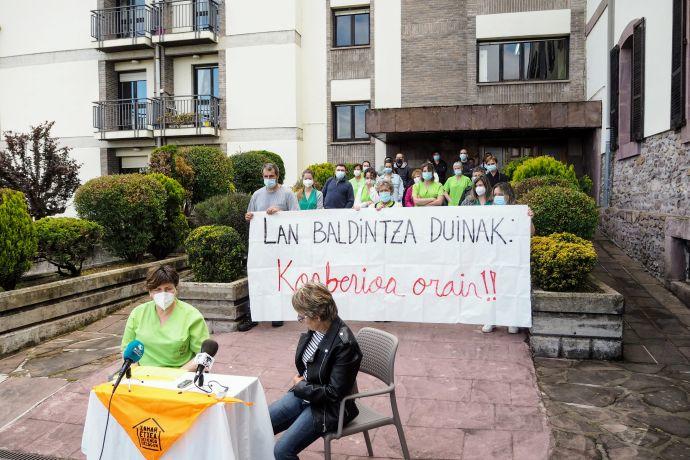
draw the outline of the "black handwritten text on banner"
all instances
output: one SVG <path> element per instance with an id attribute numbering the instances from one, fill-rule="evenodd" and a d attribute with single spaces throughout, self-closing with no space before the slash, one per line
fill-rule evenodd
<path id="1" fill-rule="evenodd" d="M 333 294 L 341 317 L 347 320 L 381 320 L 448 323 L 489 324 L 531 327 L 529 236 L 530 223 L 526 206 L 474 206 L 468 207 L 390 208 L 378 212 L 372 209 L 281 212 L 271 216 L 256 212 L 250 226 L 248 272 L 251 311 L 253 320 L 294 320 L 296 316 L 291 304 L 292 293 L 301 285 L 312 280 L 325 284 Z"/>

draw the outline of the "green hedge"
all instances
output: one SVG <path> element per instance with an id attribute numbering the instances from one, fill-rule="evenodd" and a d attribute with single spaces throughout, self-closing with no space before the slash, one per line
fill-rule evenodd
<path id="1" fill-rule="evenodd" d="M 244 276 L 246 272 L 246 246 L 239 233 L 229 226 L 202 226 L 192 231 L 185 242 L 185 246 L 189 257 L 189 264 L 194 276 L 194 280 L 198 282 L 232 282 Z"/>
<path id="2" fill-rule="evenodd" d="M 133 262 L 141 261 L 155 236 L 157 227 L 165 218 L 166 193 L 164 188 L 156 179 L 140 174 L 128 174 L 97 177 L 89 181 L 78 189 L 75 195 L 75 206 L 80 217 L 99 223 L 104 229 L 104 246 L 114 254 Z"/>
<path id="3" fill-rule="evenodd" d="M 182 245 L 189 232 L 189 226 L 186 218 L 183 212 L 183 208 L 185 199 L 185 191 L 181 185 L 175 180 L 165 175 L 157 173 L 147 175 L 154 179 L 162 185 L 165 191 L 165 218 L 156 225 L 154 231 L 154 236 L 148 248 L 148 252 L 152 254 L 159 260 L 163 259 Z"/>
<path id="4" fill-rule="evenodd" d="M 285 166 L 282 157 L 278 154 L 270 151 L 264 150 L 256 150 L 254 151 L 250 151 L 245 153 L 255 153 L 264 157 L 265 159 L 264 163 L 272 163 L 278 166 L 280 171 L 280 175 L 277 181 L 282 184 L 284 180 L 285 174 Z"/>
<path id="5" fill-rule="evenodd" d="M 549 186 L 558 186 L 578 190 L 578 186 L 574 184 L 569 180 L 556 176 L 539 176 L 537 177 L 533 177 L 517 182 L 512 183 L 513 188 L 517 198 L 522 197 L 534 189 Z"/>
<path id="6" fill-rule="evenodd" d="M 180 148 L 179 154 L 192 169 L 194 173 L 192 189 L 192 203 L 197 203 L 216 195 L 226 193 L 233 191 L 233 162 L 223 151 L 216 147 L 206 146 L 193 146 Z"/>
<path id="7" fill-rule="evenodd" d="M 543 176 L 554 176 L 563 178 L 568 180 L 578 186 L 578 182 L 573 165 L 567 165 L 557 160 L 550 156 L 540 156 L 538 157 L 530 158 L 521 163 L 517 167 L 512 175 L 512 181 L 519 182 L 532 177 Z"/>
<path id="8" fill-rule="evenodd" d="M 222 225 L 231 227 L 239 233 L 245 243 L 248 243 L 249 223 L 244 219 L 251 196 L 247 194 L 241 193 L 233 193 L 224 195 L 218 195 L 196 205 L 193 214 L 193 221 L 195 226 Z"/>
<path id="9" fill-rule="evenodd" d="M 37 241 L 36 232 L 29 212 L 24 194 L 18 191 L 0 187 L 0 287 L 6 290 L 14 289 L 21 277 L 31 266 L 37 251 Z"/>
<path id="10" fill-rule="evenodd" d="M 518 199 L 519 203 L 529 205 L 534 213 L 533 221 L 537 235 L 542 236 L 563 232 L 571 233 L 586 239 L 591 239 L 595 232 L 598 220 L 598 209 L 594 200 L 583 192 L 569 188 L 553 186 L 547 186 L 534 189 Z"/>
<path id="11" fill-rule="evenodd" d="M 531 157 L 520 157 L 509 162 L 504 168 L 503 173 L 507 176 L 510 181 L 514 173 L 518 166 L 519 166 Z"/>
<path id="12" fill-rule="evenodd" d="M 262 172 L 262 168 L 266 161 L 266 157 L 260 154 L 253 152 L 245 152 L 231 156 L 235 173 L 235 177 L 234 184 L 237 192 L 251 194 L 255 191 L 264 186 Z"/>
<path id="13" fill-rule="evenodd" d="M 537 236 L 532 238 L 531 247 L 531 274 L 533 283 L 545 290 L 554 291 L 569 291 L 577 289 L 583 285 L 596 263 L 597 255 L 592 243 L 569 233 L 556 233 L 548 236 Z"/>
<path id="14" fill-rule="evenodd" d="M 95 247 L 102 241 L 104 230 L 102 226 L 97 223 L 82 219 L 65 217 L 47 217 L 34 222 L 38 239 L 38 257 L 56 266 L 59 274 L 66 276 L 80 276 L 84 261 L 93 255 Z"/>

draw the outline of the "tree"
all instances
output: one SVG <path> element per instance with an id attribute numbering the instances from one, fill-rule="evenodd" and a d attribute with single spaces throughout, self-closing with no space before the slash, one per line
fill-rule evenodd
<path id="1" fill-rule="evenodd" d="M 80 184 L 78 174 L 81 165 L 69 157 L 70 147 L 57 147 L 57 140 L 49 135 L 54 122 L 45 122 L 37 126 L 32 126 L 29 133 L 16 133 L 9 131 L 4 134 L 7 150 L 0 150 L 0 187 L 10 188 L 24 193 L 32 216 L 37 219 L 64 212 L 68 201 Z"/>

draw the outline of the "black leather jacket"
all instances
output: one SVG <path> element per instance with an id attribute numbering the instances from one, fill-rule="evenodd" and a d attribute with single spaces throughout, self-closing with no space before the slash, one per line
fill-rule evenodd
<path id="1" fill-rule="evenodd" d="M 331 432 L 337 430 L 340 403 L 345 396 L 351 394 L 361 362 L 362 356 L 359 346 L 351 330 L 338 316 L 332 323 L 328 331 L 320 343 L 313 357 L 307 364 L 307 380 L 299 382 L 292 390 L 297 397 L 309 401 L 315 423 L 315 431 L 321 433 Z M 295 357 L 295 363 L 299 374 L 303 375 L 305 367 L 301 357 L 314 332 L 310 331 L 301 335 L 298 344 Z M 345 424 L 354 419 L 359 413 L 354 401 L 347 401 L 345 407 Z"/>

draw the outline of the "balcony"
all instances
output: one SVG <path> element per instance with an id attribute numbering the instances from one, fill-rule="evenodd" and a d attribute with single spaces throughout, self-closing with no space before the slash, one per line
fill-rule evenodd
<path id="1" fill-rule="evenodd" d="M 175 136 L 218 136 L 220 125 L 220 100 L 213 96 L 167 96 L 156 99 L 154 107 L 154 136 L 159 137 L 164 136 L 168 137 Z"/>
<path id="2" fill-rule="evenodd" d="M 148 48 L 152 48 L 153 12 L 151 7 L 147 5 L 140 6 L 130 6 L 104 9 L 91 11 L 91 35 L 97 42 L 97 46 L 99 50 L 112 52 L 124 50 Z"/>
<path id="3" fill-rule="evenodd" d="M 93 119 L 94 127 L 97 131 L 96 138 L 103 140 L 117 140 L 141 138 L 150 139 L 157 137 L 218 136 L 220 127 L 220 100 L 212 96 L 168 96 L 153 99 L 125 99 L 95 102 L 93 109 Z"/>
<path id="4" fill-rule="evenodd" d="M 192 44 L 217 43 L 219 34 L 220 20 L 218 3 L 213 0 L 167 0 L 156 2 L 153 7 L 155 19 L 153 43 L 168 43 L 177 45 Z"/>

